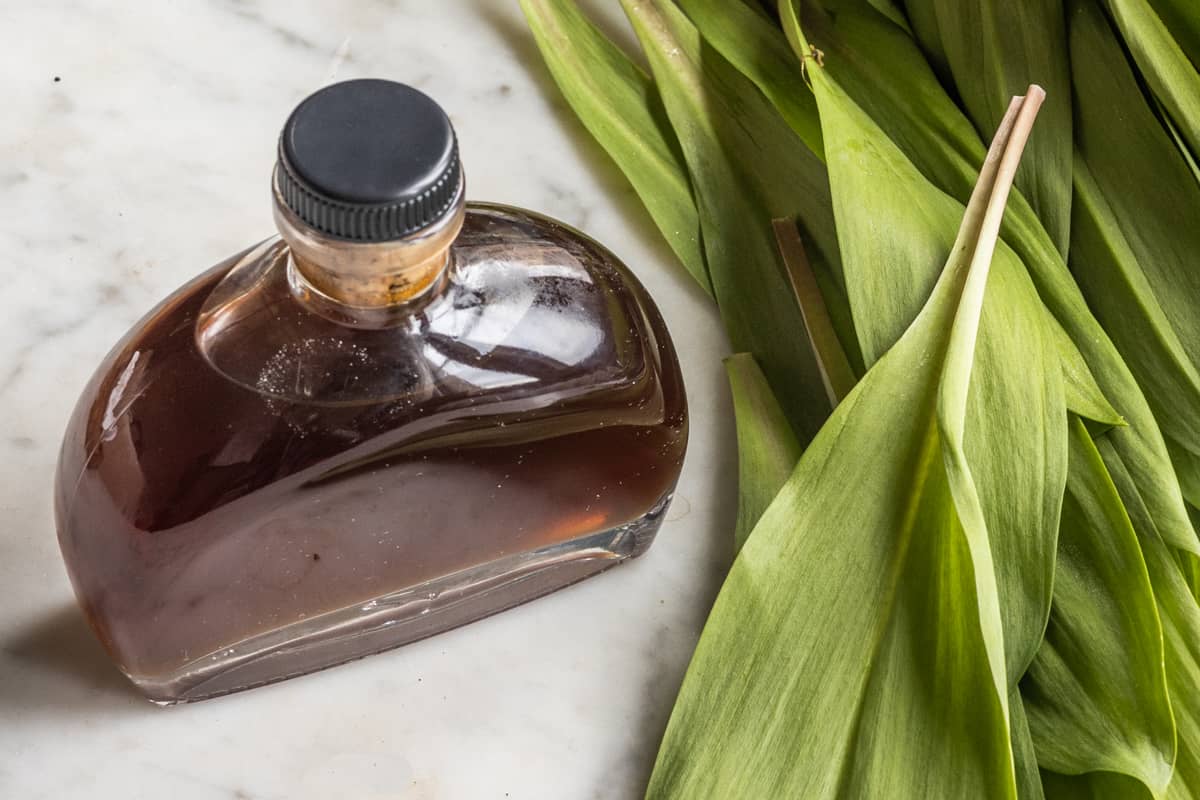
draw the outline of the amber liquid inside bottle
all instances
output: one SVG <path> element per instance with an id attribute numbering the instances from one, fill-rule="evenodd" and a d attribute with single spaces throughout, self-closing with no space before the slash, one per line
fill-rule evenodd
<path id="1" fill-rule="evenodd" d="M 679 473 L 686 443 L 686 407 L 678 366 L 662 321 L 639 285 L 602 247 L 547 219 L 502 207 L 472 206 L 438 291 L 397 325 L 355 328 L 318 315 L 298 297 L 288 247 L 276 238 L 210 271 L 162 303 L 113 350 L 80 400 L 63 445 L 56 499 L 62 549 L 79 598 L 92 624 L 118 664 L 151 698 L 167 703 L 204 698 L 318 669 L 444 630 L 559 588 L 645 550 L 657 528 Z"/>

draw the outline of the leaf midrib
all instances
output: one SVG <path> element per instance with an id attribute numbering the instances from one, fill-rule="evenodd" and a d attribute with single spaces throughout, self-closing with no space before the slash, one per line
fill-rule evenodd
<path id="1" fill-rule="evenodd" d="M 858 699 L 854 712 L 854 720 L 843 746 L 840 770 L 835 797 L 844 796 L 852 779 L 854 759 L 846 755 L 859 737 L 869 687 L 873 680 L 879 661 L 878 656 L 891 626 L 914 532 L 917 519 L 931 473 L 941 462 L 939 440 L 935 416 L 936 394 L 926 401 L 930 407 L 926 412 L 925 430 L 915 472 L 914 487 L 904 512 L 904 519 L 897 538 L 897 550 L 892 577 L 886 593 L 886 610 L 874 632 L 867 668 L 863 673 L 863 679 L 859 686 Z"/>

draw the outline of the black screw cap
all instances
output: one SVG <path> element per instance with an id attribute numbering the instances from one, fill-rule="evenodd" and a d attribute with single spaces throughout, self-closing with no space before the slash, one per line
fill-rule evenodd
<path id="1" fill-rule="evenodd" d="M 309 96 L 292 112 L 281 133 L 275 179 L 283 203 L 306 224 L 329 237 L 366 242 L 390 241 L 412 235 L 440 220 L 454 205 L 461 190 L 462 174 L 455 133 L 446 112 L 427 95 L 405 84 L 379 79 L 357 79 L 330 85 Z"/>

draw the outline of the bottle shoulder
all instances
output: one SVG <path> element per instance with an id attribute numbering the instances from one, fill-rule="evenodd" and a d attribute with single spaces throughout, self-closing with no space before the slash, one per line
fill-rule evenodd
<path id="1" fill-rule="evenodd" d="M 234 266 L 206 300 L 196 321 L 199 351 L 220 374 L 246 388 L 284 401 L 317 404 L 369 403 L 443 395 L 447 392 L 491 392 L 536 384 L 564 389 L 574 382 L 593 387 L 645 367 L 646 354 L 655 355 L 654 323 L 647 314 L 648 297 L 623 265 L 596 243 L 554 221 L 515 209 L 479 205 L 470 209 L 437 293 L 401 309 L 394 324 L 377 328 L 354 327 L 327 318 L 298 299 L 288 249 L 282 242 L 269 240 Z"/>

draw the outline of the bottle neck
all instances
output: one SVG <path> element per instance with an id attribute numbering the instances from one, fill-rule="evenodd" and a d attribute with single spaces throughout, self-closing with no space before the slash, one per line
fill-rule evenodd
<path id="1" fill-rule="evenodd" d="M 389 242 L 357 242 L 325 236 L 302 221 L 275 195 L 274 216 L 278 232 L 291 251 L 290 273 L 293 289 L 299 299 L 323 315 L 347 324 L 378 328 L 393 322 L 418 301 L 436 296 L 444 284 L 451 256 L 450 249 L 461 229 L 465 218 L 464 192 L 460 189 L 456 202 L 437 223 L 411 236 Z"/>

